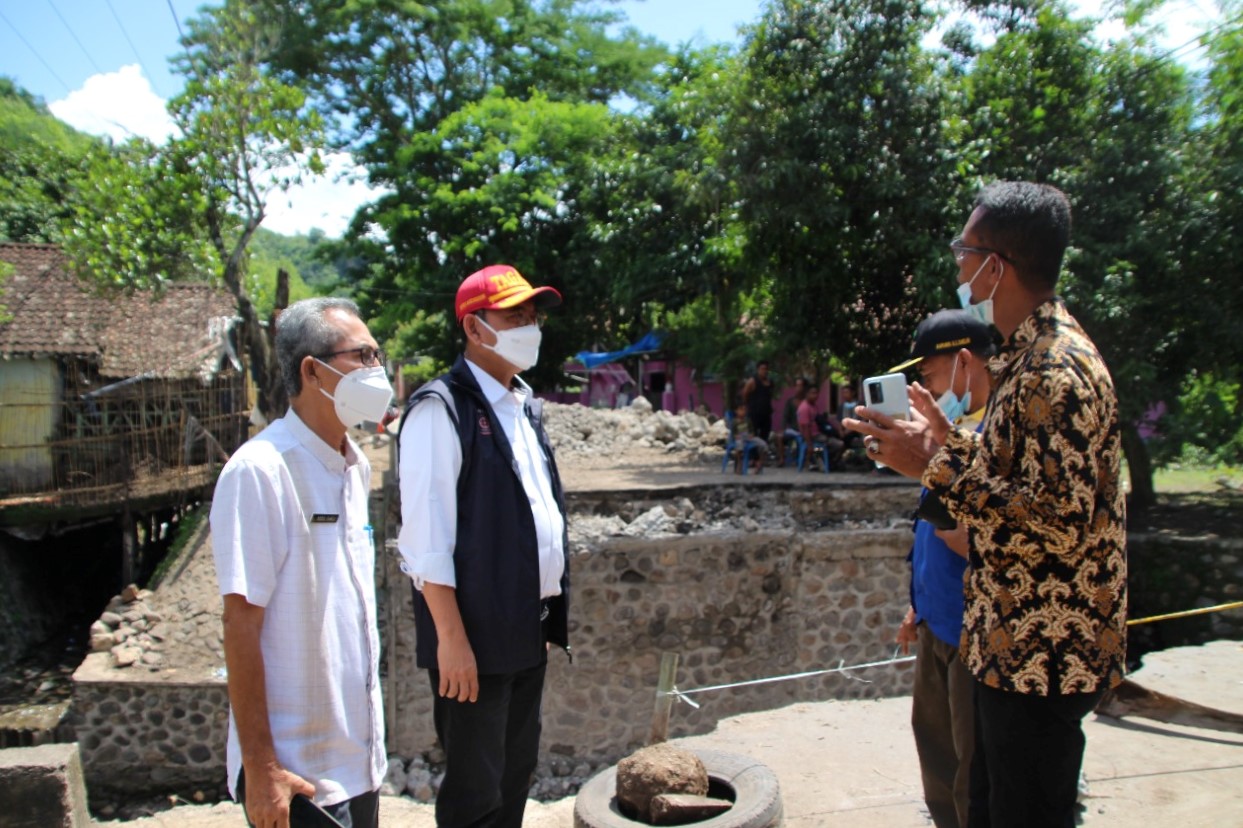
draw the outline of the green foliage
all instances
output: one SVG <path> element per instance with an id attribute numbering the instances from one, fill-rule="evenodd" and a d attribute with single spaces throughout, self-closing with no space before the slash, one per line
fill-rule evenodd
<path id="1" fill-rule="evenodd" d="M 330 243 L 322 230 L 312 229 L 308 234 L 283 235 L 261 227 L 254 234 L 250 248 L 256 268 L 262 260 L 282 264 L 292 273 L 296 272 L 308 286 L 322 292 L 330 292 L 339 285 L 343 265 L 332 258 Z"/>
<path id="2" fill-rule="evenodd" d="M 1182 461 L 1201 466 L 1214 464 L 1237 465 L 1243 462 L 1243 385 L 1234 380 L 1223 380 L 1210 374 L 1193 374 L 1182 384 L 1178 398 L 1173 404 L 1171 414 L 1159 422 L 1155 453 L 1159 460 L 1167 463 Z"/>
<path id="3" fill-rule="evenodd" d="M 0 291 L 5 283 L 14 271 L 13 266 L 6 262 L 0 261 Z M 0 325 L 12 320 L 12 315 L 5 304 L 0 303 Z"/>
<path id="4" fill-rule="evenodd" d="M 205 214 L 207 206 L 197 174 L 184 160 L 139 138 L 117 147 L 101 145 L 88 155 L 85 182 L 76 192 L 64 242 L 66 251 L 80 273 L 86 274 L 101 287 L 131 290 L 157 289 L 172 281 L 204 281 L 219 277 L 220 263 L 217 252 L 209 242 Z"/>
<path id="5" fill-rule="evenodd" d="M 17 242 L 48 243 L 61 241 L 63 224 L 72 213 L 72 196 L 83 176 L 84 158 L 97 142 L 57 120 L 41 102 L 6 78 L 0 76 L 0 239 Z"/>
<path id="6" fill-rule="evenodd" d="M 922 3 L 891 0 L 774 1 L 747 41 L 740 109 L 735 113 L 731 175 L 738 181 L 748 266 L 771 283 L 773 302 L 767 325 L 780 336 L 777 346 L 783 353 L 815 353 L 820 364 L 831 354 L 860 372 L 903 353 L 927 303 L 949 295 L 953 272 L 943 245 L 950 235 L 946 193 L 954 190 L 955 160 L 946 130 L 949 99 L 936 62 L 919 44 L 936 18 Z"/>

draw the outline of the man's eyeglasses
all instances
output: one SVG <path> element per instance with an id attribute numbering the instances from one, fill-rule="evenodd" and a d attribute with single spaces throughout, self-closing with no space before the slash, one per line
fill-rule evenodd
<path id="1" fill-rule="evenodd" d="M 360 362 L 365 366 L 383 365 L 385 360 L 384 352 L 380 349 L 369 346 L 360 346 L 362 347 L 341 350 L 319 355 L 320 360 L 326 361 L 334 357 L 346 354 L 357 354 Z"/>
<path id="2" fill-rule="evenodd" d="M 493 309 L 479 312 L 501 317 L 511 327 L 516 328 L 533 324 L 542 329 L 547 316 L 543 313 L 519 310 L 506 311 Z"/>
<path id="3" fill-rule="evenodd" d="M 1009 261 L 1005 255 L 994 249 L 967 245 L 963 242 L 962 236 L 954 239 L 949 243 L 949 247 L 955 259 L 956 263 L 961 263 L 969 253 L 990 254 L 994 254 L 1005 260 Z"/>

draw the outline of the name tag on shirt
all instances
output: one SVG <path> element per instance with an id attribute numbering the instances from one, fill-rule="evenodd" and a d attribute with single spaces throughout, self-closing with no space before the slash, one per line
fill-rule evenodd
<path id="1" fill-rule="evenodd" d="M 326 524 L 337 523 L 339 519 L 339 514 L 329 514 L 317 513 L 312 515 L 311 522 L 313 524 Z"/>

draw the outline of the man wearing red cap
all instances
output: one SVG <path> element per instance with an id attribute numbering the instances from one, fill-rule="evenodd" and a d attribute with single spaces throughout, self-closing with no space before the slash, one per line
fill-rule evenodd
<path id="1" fill-rule="evenodd" d="M 541 697 L 550 642 L 567 651 L 568 559 L 564 498 L 550 443 L 541 423 L 542 405 L 518 374 L 536 364 L 541 336 L 541 309 L 560 304 L 561 296 L 551 287 L 533 288 L 513 266 L 493 265 L 470 275 L 457 290 L 456 315 L 466 345 L 452 369 L 411 396 L 401 425 L 399 474 L 403 521 L 399 541 L 403 570 L 414 580 L 418 667 L 429 669 L 435 728 L 446 755 L 446 772 L 435 803 L 439 828 L 519 828 L 538 754 Z"/>

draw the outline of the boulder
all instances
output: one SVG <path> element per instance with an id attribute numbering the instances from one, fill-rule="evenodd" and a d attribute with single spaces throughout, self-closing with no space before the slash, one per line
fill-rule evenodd
<path id="1" fill-rule="evenodd" d="M 652 823 L 651 803 L 653 798 L 661 794 L 680 793 L 702 796 L 707 794 L 709 781 L 707 771 L 703 763 L 693 752 L 664 743 L 640 749 L 618 763 L 616 773 L 616 795 L 619 806 L 627 814 L 646 823 Z"/>

